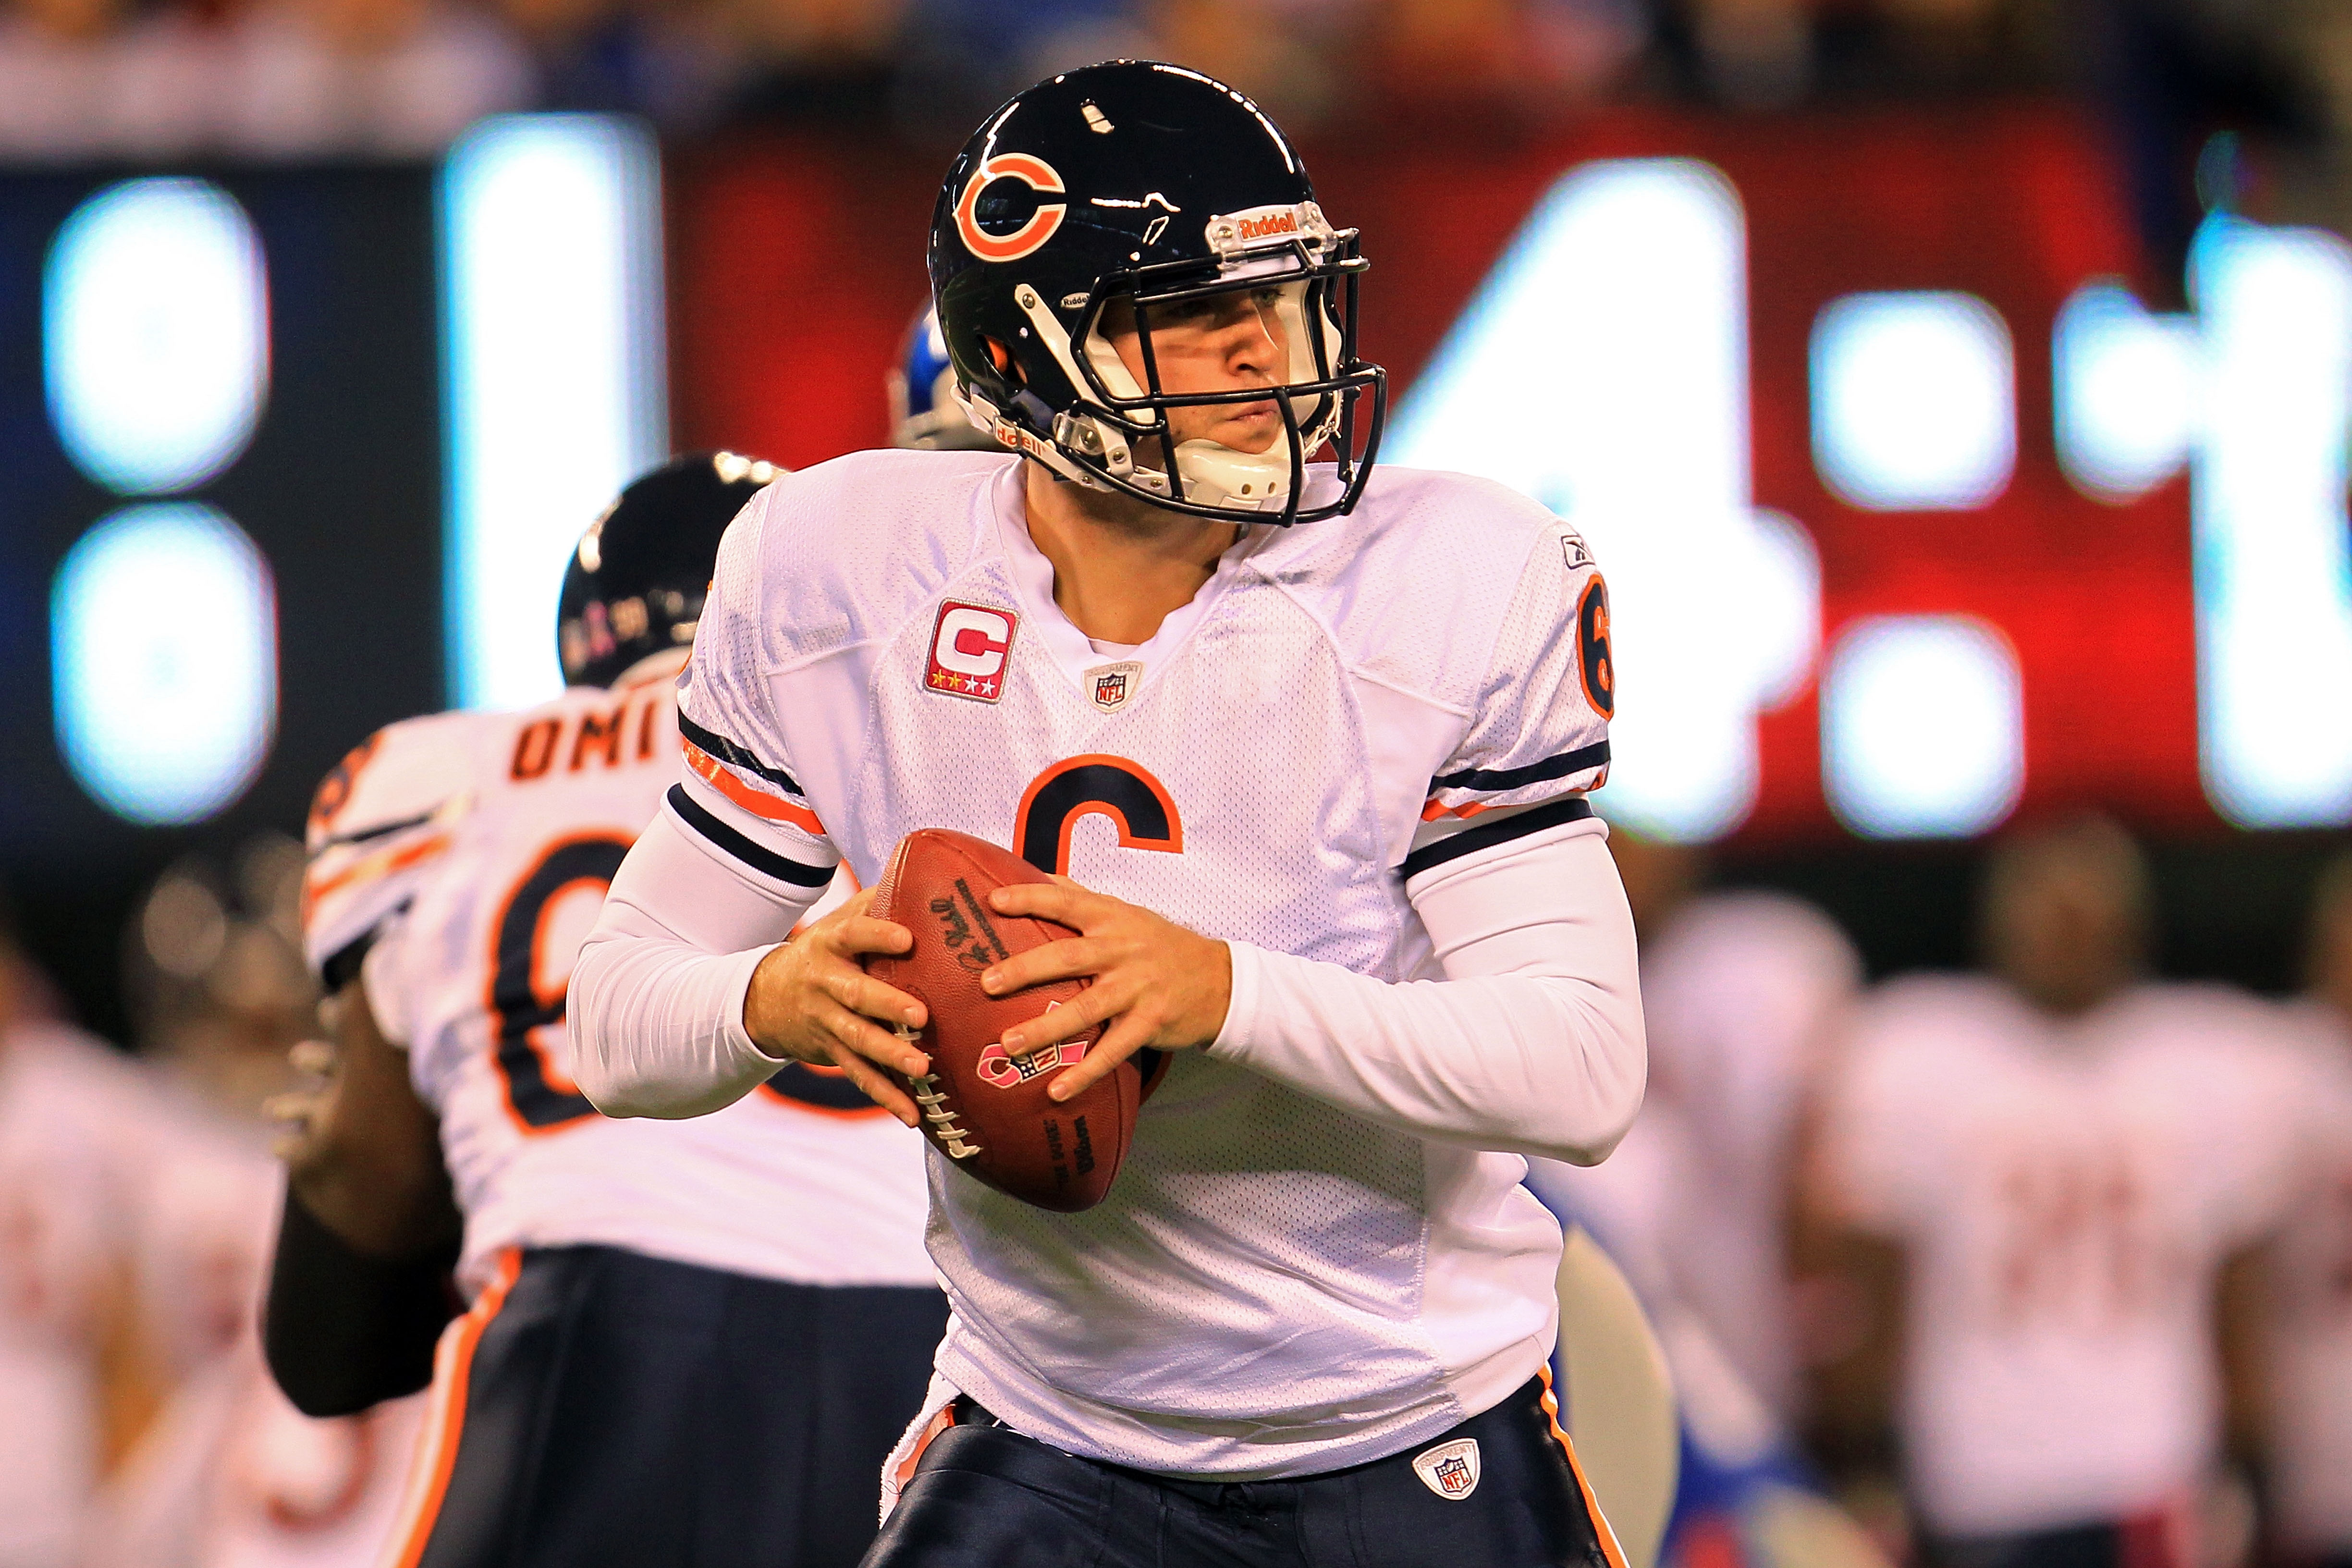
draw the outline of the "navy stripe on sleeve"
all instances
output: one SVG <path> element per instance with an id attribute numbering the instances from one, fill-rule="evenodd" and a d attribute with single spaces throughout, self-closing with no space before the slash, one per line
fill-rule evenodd
<path id="1" fill-rule="evenodd" d="M 1464 789 L 1486 791 L 1505 791 L 1569 776 L 1610 762 L 1610 743 L 1605 740 L 1518 768 L 1497 770 L 1473 769 L 1437 777 L 1432 781 L 1432 790 Z"/>
<path id="2" fill-rule="evenodd" d="M 676 719 L 681 734 L 698 748 L 721 761 L 746 770 L 793 795 L 806 798 L 805 794 L 790 774 L 783 770 L 764 764 L 744 747 L 698 724 L 680 712 Z"/>
<path id="3" fill-rule="evenodd" d="M 368 842 L 432 823 L 439 814 L 441 807 L 436 806 L 434 810 L 406 818 L 382 824 L 323 839 L 311 853 L 315 856 L 329 849 Z"/>
<path id="4" fill-rule="evenodd" d="M 1437 866 L 1553 826 L 1591 817 L 1594 814 L 1588 801 L 1580 795 L 1569 795 L 1549 803 L 1518 811 L 1490 823 L 1475 825 L 1408 854 L 1398 873 L 1405 880 Z"/>
<path id="5" fill-rule="evenodd" d="M 768 877 L 803 887 L 821 888 L 833 880 L 834 868 L 808 866 L 765 848 L 725 823 L 690 797 L 681 784 L 673 784 L 667 792 L 667 801 L 687 825 L 725 852 Z"/>

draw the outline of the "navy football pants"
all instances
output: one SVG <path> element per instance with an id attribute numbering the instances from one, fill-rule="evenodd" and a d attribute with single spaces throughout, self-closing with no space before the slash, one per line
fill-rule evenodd
<path id="1" fill-rule="evenodd" d="M 1568 1451 L 1556 1436 L 1540 1382 L 1531 1382 L 1501 1405 L 1392 1458 L 1295 1480 L 1223 1483 L 1175 1480 L 1074 1457 L 1003 1427 L 968 1401 L 959 1402 L 959 1422 L 929 1443 L 864 1568 L 1618 1568 L 1613 1544 L 1604 1548 Z M 1466 1439 L 1478 1445 L 1475 1486 L 1448 1497 L 1415 1472 L 1413 1458 Z M 1467 1472 L 1450 1471 L 1457 1490 Z"/>
<path id="2" fill-rule="evenodd" d="M 853 1568 L 875 1535 L 877 1479 L 887 1454 L 920 1407 L 946 1316 L 945 1297 L 929 1288 L 818 1288 L 760 1279 L 594 1246 L 530 1251 L 501 1297 L 494 1291 L 456 1327 L 457 1354 L 446 1358 L 464 1384 L 461 1420 L 441 1486 L 425 1493 L 419 1516 L 404 1521 L 404 1568 Z"/>

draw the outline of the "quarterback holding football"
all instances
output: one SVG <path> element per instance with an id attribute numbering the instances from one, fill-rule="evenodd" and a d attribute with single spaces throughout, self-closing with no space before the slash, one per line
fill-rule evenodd
<path id="1" fill-rule="evenodd" d="M 1375 468 L 1386 380 L 1357 353 L 1358 237 L 1326 219 L 1292 144 L 1246 97 L 1189 68 L 1123 60 L 1061 74 L 1018 95 L 982 124 L 948 173 L 929 242 L 937 323 L 966 407 L 1003 450 L 859 452 L 765 488 L 728 531 L 679 697 L 686 767 L 619 872 L 572 980 L 580 1088 L 610 1115 L 687 1118 L 730 1105 L 793 1060 L 835 1068 L 930 1141 L 929 1247 L 953 1307 L 926 1405 L 883 1476 L 887 1519 L 868 1565 L 1592 1565 L 1622 1561 L 1558 1426 L 1546 1366 L 1556 1340 L 1560 1227 L 1520 1183 L 1528 1154 L 1591 1164 L 1617 1144 L 1642 1101 L 1644 1054 L 1631 917 L 1587 793 L 1605 777 L 1613 694 L 1604 587 L 1578 533 L 1523 496 L 1471 477 Z M 974 1169 L 1000 1091 L 1094 1184 L 1058 1205 Z M 902 839 L 928 829 L 985 840 L 1047 876 L 984 875 L 984 854 L 908 856 L 893 874 L 896 921 L 871 912 Z M 969 988 L 899 989 L 928 942 L 954 946 Z M 1117 1105 L 1094 1159 L 1038 1106 Z M 870 890 L 783 940 L 843 861 Z M 968 1020 L 1036 991 L 974 1072 Z M 961 885 L 898 889 L 926 866 L 971 866 Z"/>

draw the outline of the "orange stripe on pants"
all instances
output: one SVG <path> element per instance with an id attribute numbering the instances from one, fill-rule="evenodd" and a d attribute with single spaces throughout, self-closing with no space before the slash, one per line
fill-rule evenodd
<path id="1" fill-rule="evenodd" d="M 1560 1444 L 1582 1497 L 1600 1544 L 1611 1568 L 1627 1568 L 1626 1562 L 1612 1529 L 1578 1462 L 1570 1437 L 1560 1426 L 1559 1404 L 1553 1389 L 1550 1369 L 1548 1364 L 1538 1369 L 1544 1387 L 1539 1402 L 1550 1424 L 1551 1436 Z"/>
<path id="2" fill-rule="evenodd" d="M 432 1394 L 410 1472 L 407 1492 L 391 1534 L 385 1568 L 416 1568 L 433 1531 L 452 1475 L 466 1412 L 471 1363 L 482 1335 L 503 1305 L 520 1270 L 520 1250 L 510 1248 L 499 1254 L 494 1276 L 467 1312 L 449 1324 L 437 1344 Z"/>

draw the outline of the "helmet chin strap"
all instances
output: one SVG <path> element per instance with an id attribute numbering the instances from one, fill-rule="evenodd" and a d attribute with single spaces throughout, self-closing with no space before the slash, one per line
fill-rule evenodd
<path id="1" fill-rule="evenodd" d="M 1181 442 L 1175 453 L 1187 500 L 1209 505 L 1278 511 L 1284 505 L 1291 476 L 1287 457 L 1278 459 L 1272 454 L 1247 454 L 1203 438 Z M 1286 444 L 1277 443 L 1277 447 L 1286 451 Z"/>

